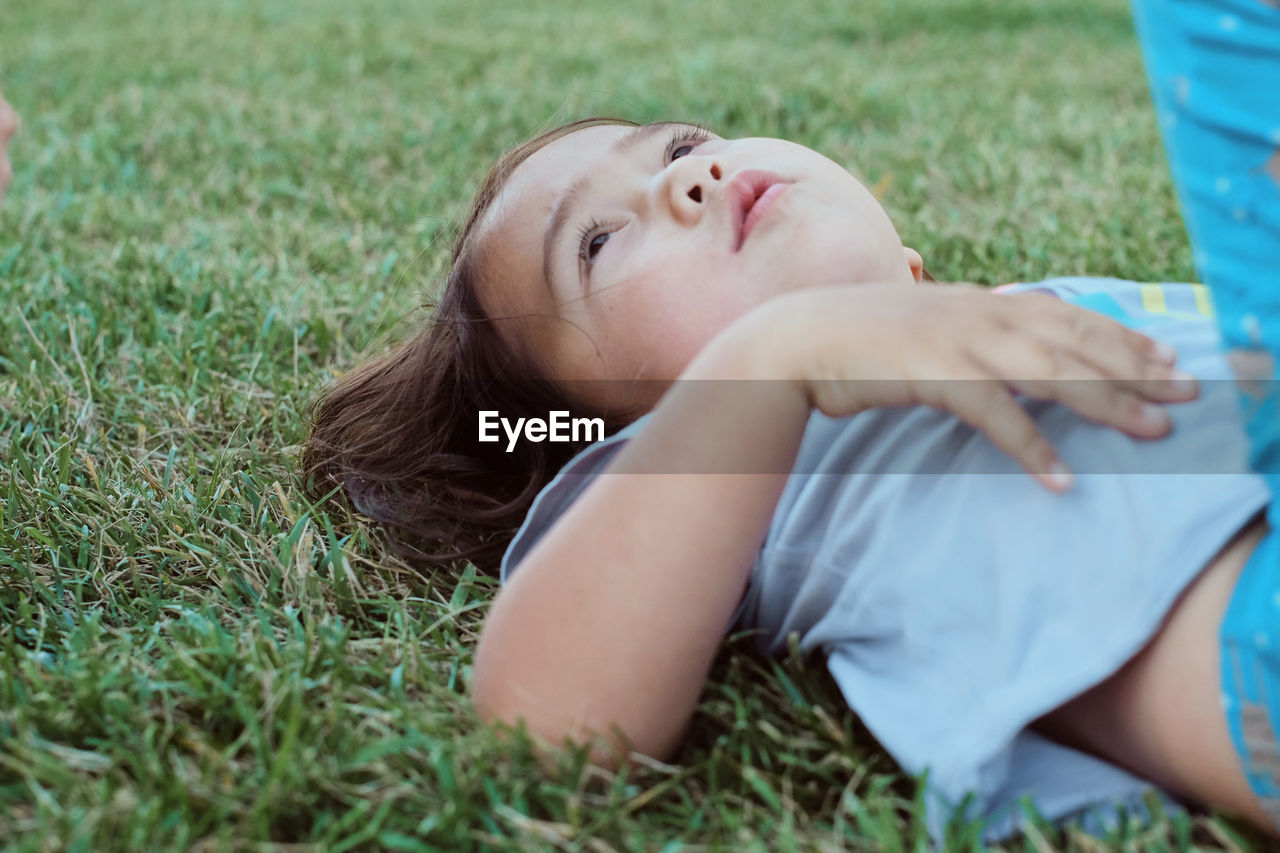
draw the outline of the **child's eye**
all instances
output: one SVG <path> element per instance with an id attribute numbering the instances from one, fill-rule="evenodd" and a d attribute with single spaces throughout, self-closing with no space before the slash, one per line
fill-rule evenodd
<path id="1" fill-rule="evenodd" d="M 608 228 L 618 228 L 622 225 L 608 225 L 593 220 L 580 231 L 578 239 L 578 256 L 580 261 L 589 267 L 612 235 Z M 673 135 L 666 148 L 665 156 L 668 163 L 690 154 L 699 145 L 716 137 L 710 131 L 696 126 L 681 126 Z"/>
<path id="2" fill-rule="evenodd" d="M 580 231 L 578 242 L 578 257 L 583 263 L 590 265 L 608 240 L 611 232 L 603 229 L 611 227 L 594 219 Z"/>
<path id="3" fill-rule="evenodd" d="M 595 235 L 589 240 L 586 247 L 586 258 L 588 261 L 593 260 L 610 236 L 608 232 Z"/>
<path id="4" fill-rule="evenodd" d="M 670 159 L 674 160 L 691 153 L 695 146 L 691 144 L 685 143 L 674 150 Z"/>
<path id="5" fill-rule="evenodd" d="M 673 137 L 667 146 L 666 159 L 668 163 L 692 153 L 693 149 L 712 138 L 712 133 L 701 128 L 681 128 Z"/>

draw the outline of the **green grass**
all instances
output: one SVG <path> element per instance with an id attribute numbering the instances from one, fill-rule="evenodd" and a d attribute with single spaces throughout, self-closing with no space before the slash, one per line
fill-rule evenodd
<path id="1" fill-rule="evenodd" d="M 0 224 L 0 716 L 0 841 L 20 850 L 218 849 L 298 844 L 320 848 L 650 850 L 705 846 L 762 850 L 921 850 L 925 842 L 914 780 L 900 776 L 847 711 L 819 665 L 722 655 L 678 764 L 603 774 L 572 754 L 545 768 L 522 739 L 503 740 L 479 723 L 467 697 L 472 646 L 495 584 L 474 574 L 420 576 L 390 555 L 379 536 L 336 511 L 314 511 L 299 491 L 294 466 L 308 402 L 325 382 L 423 319 L 419 305 L 441 275 L 453 226 L 478 176 L 500 150 L 547 124 L 594 113 L 700 120 L 727 134 L 784 136 L 823 150 L 877 186 L 901 231 L 939 277 L 992 283 L 1085 272 L 1150 280 L 1190 278 L 1189 253 L 1164 165 L 1125 2 L 813 1 L 795 12 L 769 0 L 612 3 L 463 0 L 176 2 L 42 0 L 8 5 L 0 15 L 0 84 L 25 121 L 11 148 L 17 173 Z M 1009 850 L 1250 848 L 1252 836 L 1217 818 L 1126 829 L 1108 843 L 1046 830 L 1010 844 Z M 958 831 L 952 849 L 976 849 L 972 831 Z"/>

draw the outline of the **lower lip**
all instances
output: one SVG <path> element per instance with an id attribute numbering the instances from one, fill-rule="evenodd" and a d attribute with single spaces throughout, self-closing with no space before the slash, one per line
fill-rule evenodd
<path id="1" fill-rule="evenodd" d="M 777 183 L 772 186 L 759 197 L 748 212 L 744 221 L 739 246 L 745 241 L 755 226 L 768 212 L 779 195 L 787 189 L 787 183 Z"/>

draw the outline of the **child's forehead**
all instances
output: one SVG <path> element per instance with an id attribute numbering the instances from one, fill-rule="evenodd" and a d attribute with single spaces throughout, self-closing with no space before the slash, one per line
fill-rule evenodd
<path id="1" fill-rule="evenodd" d="M 532 153 L 526 160 L 514 169 L 507 181 L 507 187 L 518 188 L 521 183 L 534 187 L 554 186 L 558 183 L 572 183 L 580 173 L 620 155 L 614 145 L 635 129 L 622 125 L 598 125 L 580 129 L 553 140 Z"/>
<path id="2" fill-rule="evenodd" d="M 611 158 L 622 155 L 613 145 L 634 128 L 623 125 L 596 125 L 577 130 L 549 142 L 531 154 L 513 169 L 500 186 L 486 215 L 483 230 L 487 232 L 513 217 L 541 219 L 550 216 L 556 200 L 595 169 L 608 166 Z"/>
<path id="3" fill-rule="evenodd" d="M 547 289 L 536 284 L 547 264 L 546 235 L 557 205 L 574 184 L 599 169 L 608 167 L 612 144 L 632 128 L 620 125 L 598 125 L 581 129 L 549 142 L 531 154 L 507 175 L 468 240 L 478 260 L 478 283 L 481 299 L 490 315 L 515 315 L 545 311 L 547 306 L 539 303 Z"/>

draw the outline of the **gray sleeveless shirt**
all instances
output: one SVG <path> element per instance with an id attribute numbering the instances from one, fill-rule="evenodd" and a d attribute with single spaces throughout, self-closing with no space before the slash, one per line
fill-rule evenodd
<path id="1" fill-rule="evenodd" d="M 1027 402 L 1027 410 L 1077 476 L 1067 495 L 1051 495 L 980 434 L 946 413 L 924 408 L 878 409 L 840 420 L 813 414 L 737 614 L 738 627 L 759 629 L 761 651 L 778 652 L 795 633 L 802 651 L 821 650 L 848 703 L 891 755 L 911 774 L 926 772 L 929 827 L 939 838 L 951 818 L 983 818 L 987 838 L 1005 837 L 1023 823 L 1022 797 L 1049 819 L 1077 818 L 1093 829 L 1114 819 L 1117 804 L 1134 810 L 1150 784 L 1095 758 L 1051 742 L 1027 728 L 1029 723 L 1113 673 L 1151 638 L 1175 600 L 1225 543 L 1271 499 L 1263 480 L 1248 471 L 1234 392 L 1205 293 L 1191 285 L 1145 285 L 1102 279 L 1057 279 L 1016 289 L 1034 289 L 1099 310 L 1177 347 L 1180 367 L 1202 378 L 1199 400 L 1170 407 L 1175 429 L 1164 439 L 1143 442 L 1084 420 L 1058 404 Z M 581 453 L 540 494 L 503 560 L 503 578 L 508 578 L 531 547 L 644 424 L 643 419 Z"/>

